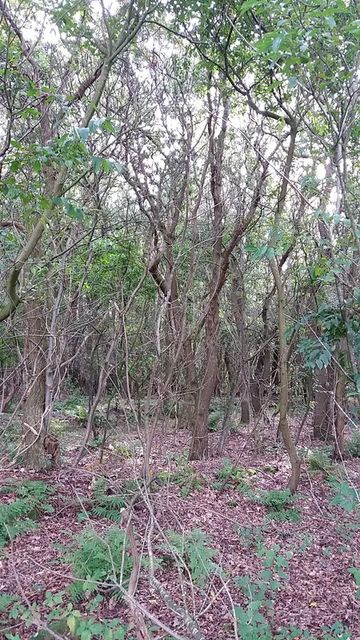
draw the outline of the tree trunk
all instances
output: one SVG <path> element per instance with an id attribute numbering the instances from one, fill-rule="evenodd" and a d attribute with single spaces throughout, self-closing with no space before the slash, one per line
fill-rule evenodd
<path id="1" fill-rule="evenodd" d="M 196 411 L 196 401 L 197 397 L 196 388 L 196 383 L 195 360 L 190 338 L 188 336 L 184 341 L 182 352 L 182 358 L 181 365 L 184 382 L 184 389 L 179 402 L 179 424 L 180 428 L 191 428 L 194 423 L 194 419 Z"/>
<path id="2" fill-rule="evenodd" d="M 219 321 L 219 295 L 226 278 L 226 274 L 229 264 L 229 256 L 224 263 L 222 254 L 224 215 L 224 203 L 222 185 L 223 178 L 222 169 L 224 146 L 229 109 L 229 104 L 227 98 L 224 99 L 224 106 L 220 133 L 215 138 L 216 122 L 213 115 L 213 107 L 209 84 L 207 97 L 209 109 L 208 125 L 210 172 L 210 187 L 213 205 L 213 228 L 214 240 L 212 250 L 212 271 L 209 290 L 210 296 L 205 321 L 206 349 L 205 370 L 201 386 L 198 392 L 196 415 L 189 455 L 190 460 L 202 459 L 208 456 L 208 419 L 210 402 L 215 390 L 218 379 L 218 363 L 217 340 Z"/>
<path id="3" fill-rule="evenodd" d="M 237 372 L 238 378 L 238 394 L 241 398 L 241 415 L 240 419 L 243 424 L 248 424 L 250 420 L 250 374 L 249 372 L 247 342 L 245 334 L 245 291 L 243 274 L 241 268 L 236 266 L 232 284 L 232 301 L 233 313 L 236 324 L 238 337 L 239 357 L 239 372 Z"/>
<path id="4" fill-rule="evenodd" d="M 260 386 L 259 380 L 256 377 L 251 380 L 250 385 L 251 403 L 253 412 L 256 416 L 260 414 L 262 406 L 262 402 Z"/>
<path id="5" fill-rule="evenodd" d="M 198 460 L 208 457 L 208 419 L 210 402 L 216 387 L 218 369 L 217 338 L 219 319 L 219 309 L 218 300 L 217 298 L 212 301 L 207 315 L 205 328 L 206 332 L 206 356 L 205 371 L 201 387 L 199 391 L 196 415 L 189 455 L 189 460 Z"/>
<path id="6" fill-rule="evenodd" d="M 345 416 L 345 394 L 347 378 L 343 365 L 344 355 L 347 347 L 346 340 L 343 338 L 340 342 L 337 356 L 336 375 L 337 377 L 335 391 L 335 440 L 333 456 L 335 460 L 342 461 L 344 456 L 344 452 Z"/>
<path id="7" fill-rule="evenodd" d="M 27 468 L 42 469 L 46 464 L 46 458 L 43 443 L 46 433 L 44 420 L 45 408 L 45 378 L 46 360 L 44 356 L 45 332 L 45 320 L 41 313 L 42 309 L 40 301 L 36 298 L 27 302 L 25 309 L 25 316 L 26 336 L 24 348 L 24 358 L 26 374 L 26 392 L 23 407 L 23 424 L 24 462 Z"/>
<path id="8" fill-rule="evenodd" d="M 321 440 L 327 443 L 333 440 L 333 410 L 332 391 L 334 384 L 334 377 L 332 368 L 330 366 L 325 369 L 320 370 L 316 373 L 315 386 L 315 404 L 313 420 L 313 438 Z"/>
<path id="9" fill-rule="evenodd" d="M 289 428 L 287 415 L 288 409 L 288 349 L 286 341 L 285 300 L 285 294 L 283 285 L 277 264 L 275 258 L 271 258 L 270 264 L 278 294 L 278 318 L 279 340 L 279 378 L 280 384 L 279 407 L 280 416 L 279 419 L 278 431 L 281 433 L 284 445 L 289 456 L 291 467 L 291 474 L 288 483 L 288 487 L 292 492 L 296 491 L 299 482 L 301 465 L 297 454 L 296 447 Z"/>

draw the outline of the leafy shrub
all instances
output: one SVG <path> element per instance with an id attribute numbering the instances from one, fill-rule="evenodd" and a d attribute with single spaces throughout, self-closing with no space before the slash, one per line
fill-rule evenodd
<path id="1" fill-rule="evenodd" d="M 180 488 L 180 494 L 182 497 L 186 497 L 191 493 L 200 489 L 204 486 L 205 482 L 204 478 L 199 474 L 196 471 L 193 466 L 185 461 L 181 460 L 178 467 L 173 473 L 165 472 L 159 473 L 159 480 L 163 483 L 169 482 L 178 485 Z"/>
<path id="2" fill-rule="evenodd" d="M 212 410 L 209 414 L 208 423 L 208 428 L 210 432 L 215 432 L 221 429 L 224 417 L 224 413 L 223 409 L 218 409 L 213 411 Z"/>
<path id="3" fill-rule="evenodd" d="M 308 452 L 307 459 L 308 464 L 310 471 L 316 472 L 319 471 L 323 473 L 324 477 L 328 478 L 334 476 L 336 472 L 335 467 L 331 459 L 331 450 L 328 448 L 324 448 Z"/>
<path id="4" fill-rule="evenodd" d="M 73 388 L 70 396 L 64 400 L 59 400 L 55 402 L 54 406 L 55 410 L 61 411 L 70 415 L 76 415 L 78 407 L 82 406 L 83 410 L 87 406 L 88 402 L 87 396 L 81 394 L 79 389 Z"/>
<path id="5" fill-rule="evenodd" d="M 51 491 L 50 487 L 41 481 L 32 481 L 28 480 L 20 483 L 10 483 L 1 487 L 1 493 L 6 494 L 15 494 L 18 499 L 0 505 L 0 548 L 5 546 L 9 541 L 21 534 L 32 530 L 37 527 L 37 521 L 42 513 L 50 513 L 54 510 L 48 501 Z"/>
<path id="6" fill-rule="evenodd" d="M 118 618 L 98 620 L 74 608 L 71 602 L 64 604 L 63 592 L 53 593 L 47 591 L 43 604 L 52 609 L 46 617 L 47 629 L 39 630 L 32 636 L 30 640 L 51 640 L 55 637 L 67 638 L 73 640 L 125 640 L 128 627 Z M 0 594 L 0 614 L 6 614 L 5 627 L 0 625 L 0 632 L 4 632 L 1 636 L 12 640 L 19 640 L 20 636 L 4 633 L 5 629 L 9 627 L 9 620 L 22 622 L 27 627 L 32 626 L 34 614 L 40 615 L 39 605 L 34 603 L 29 609 L 27 604 L 22 603 L 19 597 L 11 594 Z"/>
<path id="7" fill-rule="evenodd" d="M 81 426 L 86 426 L 87 421 L 88 417 L 88 411 L 86 407 L 81 404 L 77 405 L 75 405 L 72 410 L 72 417 L 76 418 L 80 425 Z"/>
<path id="8" fill-rule="evenodd" d="M 64 433 L 67 430 L 68 424 L 66 420 L 55 418 L 54 417 L 51 421 L 51 433 L 55 434 L 56 435 L 60 435 Z"/>
<path id="9" fill-rule="evenodd" d="M 81 640 L 124 640 L 127 632 L 127 626 L 123 624 L 120 619 L 102 620 L 100 621 L 90 616 L 84 616 L 79 610 L 74 610 L 65 620 L 67 629 L 71 632 L 72 636 Z"/>
<path id="10" fill-rule="evenodd" d="M 208 541 L 206 534 L 200 529 L 194 529 L 187 534 L 183 535 L 171 530 L 167 532 L 168 541 L 172 552 L 181 557 L 188 568 L 194 584 L 202 588 L 204 587 L 209 576 L 211 574 L 219 571 L 219 567 L 213 560 L 217 555 L 218 552 L 210 547 Z"/>
<path id="11" fill-rule="evenodd" d="M 293 503 L 293 496 L 289 490 L 271 490 L 260 494 L 259 500 L 267 509 L 270 518 L 278 520 L 283 520 L 298 521 L 301 517 L 299 511 L 291 506 Z"/>
<path id="12" fill-rule="evenodd" d="M 224 490 L 224 489 L 232 486 L 240 490 L 243 489 L 247 489 L 249 485 L 249 477 L 256 473 L 255 469 L 239 467 L 232 464 L 230 460 L 226 459 L 223 462 L 222 467 L 216 472 L 216 480 L 213 486 L 214 489 L 219 490 Z"/>
<path id="13" fill-rule="evenodd" d="M 289 629 L 281 629 L 275 636 L 274 640 L 351 640 L 351 633 L 339 620 L 332 625 L 321 628 L 322 634 L 320 637 L 317 633 L 316 637 L 310 632 L 306 630 L 304 631 L 298 628 L 292 627 Z"/>
<path id="14" fill-rule="evenodd" d="M 333 505 L 339 506 L 348 512 L 356 510 L 360 506 L 359 493 L 355 487 L 351 486 L 346 482 L 334 478 L 329 481 L 329 483 L 334 493 L 334 494 L 330 502 Z"/>
<path id="15" fill-rule="evenodd" d="M 257 549 L 261 547 L 262 541 L 262 532 L 267 530 L 266 525 L 261 527 L 259 526 L 245 526 L 237 527 L 236 530 L 240 538 L 242 544 L 245 548 L 249 549 L 253 548 Z"/>
<path id="16" fill-rule="evenodd" d="M 257 579 L 252 581 L 249 576 L 240 576 L 234 581 L 242 591 L 245 599 L 245 605 L 235 607 L 235 612 L 238 629 L 240 637 L 244 640 L 272 640 L 273 636 L 270 621 L 272 613 L 275 595 L 281 585 L 280 580 L 287 580 L 288 576 L 284 571 L 288 566 L 289 559 L 292 554 L 279 554 L 280 548 L 277 544 L 270 550 L 263 545 L 259 545 L 258 554 L 262 559 L 262 569 Z"/>
<path id="17" fill-rule="evenodd" d="M 360 568 L 352 567 L 349 570 L 354 579 L 356 586 L 359 587 L 356 592 L 356 597 L 359 601 L 360 599 Z"/>
<path id="18" fill-rule="evenodd" d="M 247 575 L 236 577 L 235 582 L 242 592 L 245 601 L 243 605 L 234 607 L 239 637 L 243 640 L 350 640 L 351 635 L 341 622 L 335 622 L 331 627 L 322 627 L 322 635 L 314 636 L 311 632 L 294 627 L 281 629 L 274 633 L 272 627 L 276 595 L 281 587 L 283 582 L 288 580 L 287 569 L 292 556 L 291 552 L 281 553 L 280 547 L 276 544 L 271 548 L 267 548 L 256 535 L 256 554 L 262 561 L 262 568 L 257 577 L 253 580 Z"/>
<path id="19" fill-rule="evenodd" d="M 90 509 L 90 515 L 100 518 L 106 518 L 115 522 L 120 522 L 122 512 L 126 506 L 126 501 L 123 495 L 113 494 L 109 492 L 108 481 L 104 478 L 98 478 L 94 484 L 93 491 L 93 498 L 92 505 Z M 83 521 L 87 519 L 88 515 L 85 511 L 79 514 L 79 520 Z"/>
<path id="20" fill-rule="evenodd" d="M 19 599 L 18 596 L 4 592 L 0 594 L 0 614 L 6 613 L 13 604 Z"/>
<path id="21" fill-rule="evenodd" d="M 92 529 L 87 529 L 76 538 L 74 548 L 68 555 L 67 559 L 71 566 L 75 580 L 70 587 L 71 597 L 77 600 L 101 589 L 109 590 L 119 594 L 118 585 L 126 586 L 132 570 L 132 561 L 130 556 L 127 552 L 127 542 L 125 532 L 117 527 L 110 527 L 103 538 Z"/>
<path id="22" fill-rule="evenodd" d="M 350 441 L 347 443 L 346 448 L 346 453 L 350 456 L 356 458 L 360 458 L 360 432 L 355 432 L 357 433 L 354 433 Z"/>
<path id="23" fill-rule="evenodd" d="M 281 511 L 287 509 L 292 502 L 293 498 L 291 492 L 288 490 L 271 490 L 263 493 L 260 499 L 261 503 L 266 506 L 266 508 L 272 511 Z"/>
<path id="24" fill-rule="evenodd" d="M 134 447 L 132 447 L 125 443 L 121 443 L 123 444 L 119 444 L 114 448 L 114 452 L 118 455 L 123 457 L 124 458 L 128 459 L 134 457 L 135 452 Z"/>

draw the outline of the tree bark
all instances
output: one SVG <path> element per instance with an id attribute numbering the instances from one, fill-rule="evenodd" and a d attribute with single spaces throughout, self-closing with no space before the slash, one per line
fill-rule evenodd
<path id="1" fill-rule="evenodd" d="M 206 320 L 205 330 L 206 332 L 206 365 L 202 385 L 199 391 L 196 415 L 190 449 L 189 460 L 197 460 L 208 457 L 208 420 L 210 403 L 217 383 L 218 365 L 217 342 L 219 319 L 219 308 L 218 299 L 214 299 L 211 305 Z"/>
<path id="2" fill-rule="evenodd" d="M 278 294 L 278 318 L 279 340 L 279 375 L 280 381 L 279 412 L 280 412 L 278 429 L 281 434 L 285 448 L 289 456 L 291 467 L 291 474 L 288 483 L 288 487 L 292 492 L 296 491 L 300 477 L 300 461 L 297 454 L 296 447 L 289 428 L 287 415 L 288 411 L 288 349 L 286 341 L 285 300 L 284 288 L 275 258 L 270 260 L 270 264 Z"/>
<path id="3" fill-rule="evenodd" d="M 281 433 L 284 445 L 289 456 L 291 467 L 291 473 L 288 482 L 288 487 L 292 492 L 296 491 L 299 482 L 301 465 L 297 454 L 296 447 L 289 428 L 287 415 L 288 411 L 288 396 L 289 392 L 288 367 L 288 348 L 286 338 L 286 319 L 285 312 L 286 304 L 284 286 L 281 271 L 275 256 L 269 259 L 270 267 L 273 277 L 278 299 L 278 322 L 279 344 L 279 354 L 278 358 L 279 366 L 279 381 L 280 385 L 279 404 L 279 419 L 278 432 Z M 289 178 L 295 150 L 295 143 L 297 130 L 293 122 L 290 131 L 290 140 L 280 192 L 274 222 L 273 232 L 269 247 L 273 248 L 276 242 L 280 227 L 281 218 L 285 205 Z"/>
<path id="4" fill-rule="evenodd" d="M 218 378 L 218 363 L 217 340 L 219 321 L 219 295 L 225 280 L 228 267 L 228 258 L 225 266 L 222 254 L 222 243 L 224 219 L 223 184 L 222 166 L 225 140 L 229 110 L 228 100 L 224 98 L 221 128 L 219 134 L 215 138 L 216 121 L 213 116 L 214 108 L 211 97 L 209 83 L 208 94 L 209 117 L 208 122 L 210 173 L 210 186 L 213 205 L 213 228 L 214 238 L 212 256 L 212 272 L 209 290 L 210 298 L 205 319 L 205 334 L 206 346 L 205 371 L 198 395 L 195 420 L 189 455 L 190 461 L 208 457 L 208 422 L 210 402 L 215 390 Z"/>
<path id="5" fill-rule="evenodd" d="M 332 393 L 334 385 L 334 377 L 332 368 L 330 365 L 325 369 L 320 370 L 316 373 L 315 382 L 315 389 L 314 393 L 315 399 L 315 403 L 313 419 L 313 438 L 321 440 L 326 443 L 333 441 L 333 406 Z"/>
<path id="6" fill-rule="evenodd" d="M 39 308 L 39 299 L 28 300 L 25 306 L 25 324 L 26 336 L 24 348 L 24 358 L 26 373 L 26 393 L 23 408 L 23 424 L 24 462 L 27 468 L 40 469 L 46 465 L 46 458 L 43 443 L 44 438 L 46 434 L 44 422 L 45 406 L 45 383 L 46 359 L 44 355 L 45 339 L 45 321 Z"/>
<path id="7" fill-rule="evenodd" d="M 333 456 L 335 460 L 342 461 L 344 456 L 344 448 L 345 442 L 344 438 L 345 432 L 345 395 L 347 379 L 346 373 L 343 366 L 344 357 L 344 353 L 346 353 L 346 346 L 345 342 L 346 338 L 342 338 L 338 348 L 336 370 L 335 404 L 335 439 Z"/>

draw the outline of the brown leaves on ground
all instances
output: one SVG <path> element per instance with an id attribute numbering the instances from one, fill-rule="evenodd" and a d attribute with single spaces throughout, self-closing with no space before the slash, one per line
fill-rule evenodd
<path id="1" fill-rule="evenodd" d="M 360 638 L 360 605 L 355 596 L 356 589 L 349 568 L 360 564 L 360 530 L 358 517 L 330 504 L 331 491 L 321 473 L 311 474 L 303 467 L 299 493 L 295 506 L 301 511 L 301 519 L 297 522 L 266 519 L 266 508 L 230 483 L 223 491 L 217 491 L 213 485 L 222 462 L 219 458 L 191 464 L 193 468 L 207 483 L 182 498 L 179 486 L 166 480 L 150 496 L 157 527 L 156 537 L 160 540 L 159 532 L 171 529 L 185 533 L 197 528 L 205 532 L 212 547 L 216 548 L 224 577 L 211 576 L 205 590 L 192 585 L 176 564 L 164 564 L 163 569 L 156 574 L 172 600 L 187 610 L 196 621 L 207 640 L 226 640 L 234 637 L 231 603 L 241 603 L 243 597 L 231 579 L 245 574 L 256 580 L 261 565 L 250 538 L 245 533 L 260 531 L 264 544 L 269 548 L 279 544 L 281 552 L 292 552 L 288 570 L 289 579 L 283 582 L 276 596 L 272 622 L 273 628 L 296 626 L 320 634 L 321 627 L 339 621 L 351 629 L 353 640 Z M 102 466 L 97 465 L 98 453 L 90 454 L 76 472 L 67 467 L 39 476 L 17 469 L 12 479 L 37 478 L 54 485 L 56 491 L 53 499 L 54 513 L 43 515 L 36 531 L 17 537 L 0 558 L 0 592 L 16 593 L 29 602 L 42 603 L 46 591 L 58 592 L 65 589 L 71 581 L 71 570 L 61 559 L 73 536 L 92 523 L 101 534 L 109 525 L 108 521 L 91 518 L 85 522 L 78 522 L 79 502 L 85 511 L 91 497 L 94 477 L 105 476 L 116 491 L 123 481 L 138 477 L 142 466 L 142 458 L 135 449 L 134 457 L 126 457 L 109 451 Z M 243 434 L 232 434 L 225 455 L 235 465 L 252 469 L 249 482 L 255 491 L 283 488 L 288 474 L 288 461 L 280 446 L 269 446 L 265 454 L 256 453 Z M 152 452 L 153 475 L 166 471 L 170 473 L 176 469 L 176 458 L 186 452 L 190 434 L 184 431 L 176 434 L 168 431 L 159 434 Z M 185 626 L 177 614 L 172 612 L 148 579 L 146 565 L 141 574 L 135 596 L 137 601 L 174 630 L 187 636 Z M 149 512 L 144 501 L 135 508 L 135 523 L 140 551 L 147 552 L 144 546 Z M 96 614 L 100 617 L 120 617 L 127 620 L 126 606 L 110 598 L 101 604 Z M 347 461 L 347 473 L 356 487 L 360 486 L 360 461 Z M 15 631 L 25 640 L 32 634 L 21 627 Z M 217 435 L 213 434 L 211 443 L 215 452 Z M 0 482 L 9 477 L 8 473 L 2 472 Z M 162 630 L 153 637 L 164 638 Z"/>

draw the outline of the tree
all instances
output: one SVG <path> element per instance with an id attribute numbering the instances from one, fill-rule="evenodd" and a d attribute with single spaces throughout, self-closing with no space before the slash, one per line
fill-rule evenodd
<path id="1" fill-rule="evenodd" d="M 2 2 L 0 8 L 3 18 L 3 40 L 7 43 L 5 85 L 7 129 L 6 143 L 2 153 L 2 165 L 5 169 L 2 189 L 9 198 L 28 204 L 27 237 L 8 275 L 7 300 L 0 311 L 0 320 L 4 321 L 14 313 L 21 300 L 17 290 L 19 277 L 29 259 L 41 256 L 40 242 L 51 220 L 56 220 L 56 211 L 60 206 L 72 217 L 81 217 L 81 209 L 73 204 L 67 195 L 79 180 L 79 174 L 92 172 L 91 159 L 86 143 L 90 134 L 99 129 L 105 132 L 109 125 L 95 118 L 112 69 L 121 54 L 126 51 L 154 9 L 156 5 L 137 6 L 131 1 L 119 9 L 115 17 L 108 16 L 103 7 L 101 19 L 104 42 L 98 43 L 94 32 L 95 21 L 86 8 L 79 28 L 73 19 L 74 9 L 70 4 L 70 15 L 62 25 L 68 39 L 67 43 L 74 53 L 80 41 L 84 45 L 85 55 L 94 60 L 94 70 L 86 74 L 86 65 L 75 90 L 66 66 L 61 77 L 55 78 L 55 69 L 61 68 L 61 44 L 52 48 L 52 56 L 46 61 L 46 49 L 40 44 L 35 49 L 26 42 L 11 10 Z M 30 466 L 42 464 L 42 439 L 45 434 L 44 416 L 51 409 L 45 406 L 46 337 L 44 302 L 36 298 L 25 303 L 25 316 L 28 320 L 28 339 L 25 343 L 24 359 L 28 367 L 27 393 L 25 397 L 23 414 L 25 450 Z M 16 111 L 21 108 L 21 117 L 27 120 L 25 127 L 17 127 Z M 37 189 L 30 189 L 32 195 L 29 200 L 27 192 L 35 171 Z M 27 92 L 27 104 L 24 110 L 22 91 L 24 84 Z M 81 113 L 79 126 L 75 127 L 76 113 Z M 16 61 L 22 57 L 22 63 L 19 71 Z M 56 6 L 52 18 L 57 16 Z M 19 180 L 13 173 L 20 174 Z"/>

